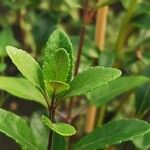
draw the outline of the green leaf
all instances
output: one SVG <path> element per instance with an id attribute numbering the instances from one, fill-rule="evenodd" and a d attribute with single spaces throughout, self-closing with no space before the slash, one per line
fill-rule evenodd
<path id="1" fill-rule="evenodd" d="M 136 111 L 138 115 L 143 116 L 143 114 L 146 114 L 144 113 L 150 109 L 150 99 L 149 101 L 150 95 L 150 84 L 148 84 L 150 83 L 146 84 L 143 86 L 137 89 L 135 94 L 137 95 L 135 95 L 136 101 Z"/>
<path id="2" fill-rule="evenodd" d="M 143 2 L 139 4 L 136 10 L 135 15 L 146 14 L 150 14 L 150 3 L 146 2 L 143 1 Z"/>
<path id="3" fill-rule="evenodd" d="M 113 68 L 114 69 L 109 68 L 99 67 L 98 66 L 96 67 L 90 68 L 85 71 L 84 71 L 76 76 L 72 81 L 70 84 L 70 89 L 66 92 L 66 96 L 72 96 L 84 94 L 94 89 L 115 79 L 121 75 L 121 71 L 118 70 Z"/>
<path id="4" fill-rule="evenodd" d="M 63 82 L 59 81 L 53 81 L 49 82 L 45 81 L 46 87 L 50 93 L 57 95 L 58 94 L 62 92 L 67 90 L 68 88 L 69 90 L 69 85 Z"/>
<path id="5" fill-rule="evenodd" d="M 7 49 L 5 49 L 7 45 L 19 46 L 19 44 L 15 39 L 13 35 L 12 30 L 10 28 L 6 28 L 2 30 L 0 34 L 0 56 L 5 56 L 6 55 L 6 51 L 5 50 Z"/>
<path id="6" fill-rule="evenodd" d="M 6 111 L 2 109 L 0 109 L 0 132 L 4 133 L 8 136 L 13 139 L 19 144 L 20 144 L 23 149 L 30 150 L 38 150 L 37 148 L 37 144 L 34 138 L 30 128 L 29 127 L 26 121 L 22 118 L 10 112 Z"/>
<path id="7" fill-rule="evenodd" d="M 3 72 L 6 68 L 7 67 L 5 63 L 0 63 L 0 72 Z"/>
<path id="8" fill-rule="evenodd" d="M 75 134 L 76 132 L 75 128 L 72 126 L 68 124 L 64 123 L 52 123 L 50 119 L 49 121 L 49 118 L 45 116 L 42 117 L 43 122 L 47 125 L 46 126 L 55 132 L 63 136 L 70 136 Z"/>
<path id="9" fill-rule="evenodd" d="M 21 2 L 23 1 L 11 0 L 5 0 L 4 2 L 4 6 L 5 5 L 10 8 L 12 9 L 19 10 L 17 9 L 22 9 L 29 5 L 31 2 L 32 1 L 28 0 Z"/>
<path id="10" fill-rule="evenodd" d="M 39 65 L 29 54 L 24 51 L 20 49 L 19 49 L 9 46 L 8 45 L 6 49 L 9 56 L 12 60 L 13 62 L 24 76 L 35 86 L 39 87 L 40 88 L 42 87 L 43 89 L 44 85 L 42 71 Z"/>
<path id="11" fill-rule="evenodd" d="M 129 120 L 124 120 L 114 121 L 106 124 L 101 127 L 96 128 L 96 129 L 84 137 L 78 142 L 75 144 L 74 149 L 75 150 L 88 150 L 104 148 L 110 145 L 117 144 L 121 143 L 121 142 L 130 140 L 135 137 L 138 136 L 142 135 L 146 133 L 150 130 L 150 127 L 148 123 L 141 120 L 133 119 L 127 119 Z"/>
<path id="12" fill-rule="evenodd" d="M 57 81 L 61 81 L 65 82 L 67 79 L 68 74 L 70 69 L 70 63 L 69 56 L 65 49 L 61 48 L 58 49 L 54 52 L 49 57 L 50 60 L 48 64 L 46 64 L 47 66 L 45 71 L 44 72 L 46 78 L 44 78 L 48 81 L 53 81 L 51 80 Z M 46 61 L 45 63 L 47 63 Z"/>
<path id="13" fill-rule="evenodd" d="M 52 150 L 67 150 L 67 142 L 64 136 L 62 136 L 56 133 L 54 133 L 53 142 L 53 146 Z"/>
<path id="14" fill-rule="evenodd" d="M 92 104 L 99 107 L 100 106 L 104 104 L 109 102 L 111 100 L 117 96 L 119 96 L 119 95 L 124 93 L 132 89 L 142 85 L 148 82 L 150 82 L 150 78 L 149 78 L 142 76 L 129 76 L 127 77 L 121 77 L 113 81 L 112 81 L 108 84 L 102 86 L 89 93 L 88 94 L 88 99 L 91 103 Z"/>
<path id="15" fill-rule="evenodd" d="M 150 130 L 149 132 L 145 134 L 142 136 L 137 137 L 132 140 L 135 145 L 138 149 L 144 150 L 148 150 L 150 147 Z"/>
<path id="16" fill-rule="evenodd" d="M 141 28 L 146 30 L 150 30 L 150 14 L 141 14 L 143 15 L 139 15 L 134 18 L 133 17 L 132 23 L 133 25 L 139 28 Z"/>
<path id="17" fill-rule="evenodd" d="M 119 1 L 120 0 L 102 0 L 104 1 L 99 0 L 96 6 L 98 8 L 99 8 L 109 5 L 113 4 Z"/>
<path id="18" fill-rule="evenodd" d="M 49 133 L 47 128 L 46 127 L 43 123 L 41 118 L 42 114 L 38 112 L 37 112 L 33 114 L 31 118 L 30 124 L 33 135 L 37 142 L 38 146 L 37 145 L 38 149 L 39 150 L 47 150 L 48 142 L 48 133 Z"/>
<path id="19" fill-rule="evenodd" d="M 59 30 L 55 30 L 49 38 L 45 48 L 44 62 L 43 67 L 44 78 L 48 81 L 50 80 L 50 76 L 48 75 L 47 70 L 49 68 L 49 64 L 51 64 L 51 60 L 50 56 L 58 49 L 61 48 L 65 49 L 69 56 L 70 62 L 69 75 L 68 73 L 67 81 L 69 82 L 70 78 L 71 80 L 72 72 L 73 58 L 72 54 L 73 48 L 71 43 L 68 37 L 65 32 L 62 31 L 58 29 Z"/>
<path id="20" fill-rule="evenodd" d="M 3 90 L 4 90 L 13 95 L 27 100 L 32 100 L 45 106 L 46 108 L 47 106 L 47 105 L 43 96 L 39 90 L 35 87 L 27 80 L 23 78 L 8 77 L 0 76 L 0 89 Z"/>
<path id="21" fill-rule="evenodd" d="M 122 4 L 125 9 L 127 9 L 130 3 L 130 0 L 121 0 Z"/>

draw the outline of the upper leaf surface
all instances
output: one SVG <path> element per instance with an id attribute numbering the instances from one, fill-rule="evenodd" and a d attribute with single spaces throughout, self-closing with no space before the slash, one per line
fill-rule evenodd
<path id="1" fill-rule="evenodd" d="M 67 79 L 68 74 L 70 69 L 70 63 L 69 56 L 65 49 L 61 48 L 58 49 L 54 52 L 53 52 L 49 58 L 50 59 L 49 63 L 47 62 L 45 62 L 46 67 L 47 65 L 45 72 L 44 70 L 45 80 L 50 81 L 52 80 L 57 81 L 61 81 L 65 82 Z"/>
<path id="2" fill-rule="evenodd" d="M 50 71 L 46 69 L 48 69 L 50 64 L 51 64 L 51 57 L 50 59 L 51 54 L 53 54 L 57 49 L 61 48 L 65 49 L 69 56 L 70 62 L 69 74 L 68 75 L 67 80 L 68 82 L 71 78 L 72 74 L 72 68 L 73 58 L 72 54 L 73 48 L 71 43 L 68 37 L 65 32 L 62 31 L 58 29 L 59 30 L 55 30 L 49 38 L 47 44 L 46 42 L 45 52 L 44 59 L 43 70 L 44 74 L 44 78 L 49 81 L 50 80 L 50 76 L 49 76 L 47 71 Z"/>
<path id="3" fill-rule="evenodd" d="M 118 70 L 113 68 L 114 69 L 109 68 L 99 67 L 92 67 L 94 68 L 90 68 L 85 71 L 84 71 L 76 76 L 72 81 L 70 84 L 70 89 L 66 92 L 66 96 L 72 96 L 84 94 L 106 83 L 115 79 L 121 75 L 121 71 Z"/>
<path id="4" fill-rule="evenodd" d="M 24 51 L 20 49 L 15 48 L 11 46 L 7 46 L 7 48 L 6 49 L 9 56 L 12 60 L 13 62 L 24 76 L 35 86 L 40 87 L 38 88 L 43 87 L 44 83 L 42 82 L 44 82 L 43 78 L 42 71 L 39 65 L 35 60 L 34 58 L 29 55 L 29 54 Z"/>
<path id="5" fill-rule="evenodd" d="M 131 76 L 127 77 L 121 77 L 115 80 L 110 82 L 111 83 L 102 86 L 89 93 L 88 94 L 88 98 L 91 103 L 92 104 L 99 107 L 100 106 L 108 102 L 114 98 L 115 97 L 123 93 L 128 91 L 141 85 L 147 82 L 150 82 L 150 78 L 149 78 L 142 76 Z"/>
<path id="6" fill-rule="evenodd" d="M 0 89 L 3 90 L 4 90 L 13 95 L 27 100 L 32 100 L 45 106 L 46 108 L 47 106 L 45 100 L 43 96 L 39 90 L 35 87 L 27 80 L 23 78 L 7 77 L 5 77 L 1 76 L 0 79 Z"/>
<path id="7" fill-rule="evenodd" d="M 140 120 L 132 119 L 127 119 L 129 120 L 124 120 L 109 122 L 111 123 L 106 124 L 100 128 L 101 127 L 99 127 L 84 137 L 74 146 L 74 150 L 87 150 L 98 149 L 106 147 L 110 145 L 117 144 L 121 142 L 130 140 L 134 137 L 147 133 L 150 129 L 150 127 L 148 123 Z"/>
<path id="8" fill-rule="evenodd" d="M 37 148 L 37 144 L 34 138 L 30 128 L 29 127 L 26 121 L 22 118 L 10 112 L 6 111 L 2 109 L 0 109 L 0 132 L 4 133 L 8 136 L 15 140 L 18 144 L 20 144 L 23 149 L 34 150 L 38 150 Z"/>
<path id="9" fill-rule="evenodd" d="M 68 124 L 64 123 L 52 123 L 50 119 L 49 121 L 49 118 L 45 116 L 42 117 L 43 121 L 47 126 L 48 127 L 54 131 L 55 132 L 63 136 L 70 136 L 76 133 L 76 131 L 74 127 Z"/>

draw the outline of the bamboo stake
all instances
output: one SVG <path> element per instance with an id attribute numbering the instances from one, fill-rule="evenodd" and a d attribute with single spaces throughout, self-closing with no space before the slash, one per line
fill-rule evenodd
<path id="1" fill-rule="evenodd" d="M 123 19 L 120 29 L 117 40 L 116 46 L 115 48 L 119 56 L 122 55 L 123 48 L 125 43 L 127 33 L 125 32 L 127 31 L 129 26 L 129 22 L 133 15 L 133 13 L 135 10 L 137 6 L 139 0 L 131 0 L 129 4 L 129 6 Z"/>
<path id="2" fill-rule="evenodd" d="M 96 24 L 95 39 L 95 41 L 100 50 L 103 50 L 105 41 L 105 36 L 107 21 L 108 7 L 106 6 L 102 8 L 97 11 Z M 92 131 L 94 127 L 96 115 L 96 107 L 94 106 L 89 106 L 87 110 L 87 117 L 85 131 L 88 133 Z"/>
<path id="3" fill-rule="evenodd" d="M 108 7 L 106 6 L 98 10 L 97 14 L 96 23 L 95 39 L 95 41 L 100 50 L 103 50 L 105 41 L 105 35 L 107 23 L 107 21 Z"/>

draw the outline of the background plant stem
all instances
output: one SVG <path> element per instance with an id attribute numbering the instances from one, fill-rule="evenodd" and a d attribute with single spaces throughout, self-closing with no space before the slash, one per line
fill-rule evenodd
<path id="1" fill-rule="evenodd" d="M 116 45 L 115 51 L 116 50 L 118 55 L 121 55 L 122 53 L 122 52 L 124 45 L 126 37 L 127 32 L 126 34 L 126 32 L 128 28 L 129 21 L 131 20 L 132 16 L 138 2 L 138 0 L 130 0 L 129 6 L 123 19 L 122 24 L 120 28 L 120 29 L 117 40 Z"/>
<path id="2" fill-rule="evenodd" d="M 100 126 L 103 124 L 104 120 L 107 107 L 105 105 L 97 109 L 97 112 L 95 122 L 95 127 Z"/>
<path id="3" fill-rule="evenodd" d="M 85 36 L 86 27 L 87 23 L 87 19 L 85 18 L 87 18 L 88 6 L 88 0 L 85 0 L 84 4 L 83 19 L 83 26 L 82 24 L 80 35 L 80 39 L 77 53 L 77 57 L 75 58 L 77 58 L 75 64 L 74 76 L 76 76 L 78 73 L 79 68 L 81 59 L 83 45 Z"/>

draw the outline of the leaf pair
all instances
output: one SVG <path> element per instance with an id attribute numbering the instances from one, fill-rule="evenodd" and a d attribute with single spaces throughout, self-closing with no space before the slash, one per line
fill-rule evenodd
<path id="1" fill-rule="evenodd" d="M 60 30 L 55 30 L 49 38 L 45 48 L 44 62 L 43 67 L 43 72 L 45 80 L 50 81 L 52 80 L 57 81 L 68 82 L 71 80 L 72 74 L 73 56 L 72 51 L 73 53 L 73 49 L 72 44 L 69 39 L 67 35 L 62 31 Z"/>

